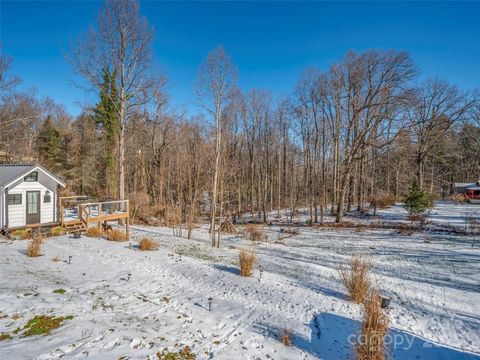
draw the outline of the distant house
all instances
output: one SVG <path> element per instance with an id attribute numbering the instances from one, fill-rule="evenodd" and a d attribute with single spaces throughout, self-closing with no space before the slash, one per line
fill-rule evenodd
<path id="1" fill-rule="evenodd" d="M 58 196 L 59 187 L 66 187 L 62 181 L 39 165 L 31 164 L 0 164 L 0 229 L 8 229 L 54 223 L 58 222 L 59 217 Z"/>
<path id="2" fill-rule="evenodd" d="M 469 198 L 475 200 L 480 200 L 480 180 L 476 181 L 478 182 L 470 183 L 455 183 L 454 186 L 454 192 L 460 194 L 464 194 Z"/>

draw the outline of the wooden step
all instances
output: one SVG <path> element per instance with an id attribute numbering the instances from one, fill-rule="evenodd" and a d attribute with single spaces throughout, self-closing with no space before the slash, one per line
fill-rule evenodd
<path id="1" fill-rule="evenodd" d="M 67 234 L 72 234 L 85 232 L 86 230 L 86 225 L 81 221 L 77 221 L 79 222 L 74 222 L 64 223 L 63 226 Z"/>

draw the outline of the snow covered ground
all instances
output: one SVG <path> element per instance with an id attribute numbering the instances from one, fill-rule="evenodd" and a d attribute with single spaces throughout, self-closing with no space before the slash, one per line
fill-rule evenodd
<path id="1" fill-rule="evenodd" d="M 48 239 L 43 246 L 43 257 L 29 258 L 24 254 L 28 242 L 3 240 L 0 244 L 0 333 L 9 333 L 13 339 L 0 341 L 0 359 L 149 359 L 157 359 L 156 353 L 165 349 L 177 351 L 187 345 L 201 359 L 351 359 L 354 338 L 361 318 L 361 307 L 348 301 L 338 274 L 338 267 L 356 254 L 367 256 L 373 264 L 373 279 L 378 290 L 392 296 L 392 305 L 388 312 L 391 322 L 392 359 L 480 359 L 480 246 L 473 247 L 466 237 L 428 233 L 415 233 L 410 236 L 398 234 L 396 230 L 358 230 L 299 227 L 300 234 L 289 238 L 276 225 L 266 228 L 268 243 L 255 244 L 239 236 L 224 236 L 220 250 L 210 248 L 206 227 L 194 230 L 192 239 L 173 237 L 171 229 L 142 226 L 131 226 L 133 249 L 128 244 L 84 237 L 80 239 L 64 236 Z M 31 317 L 43 314 L 74 317 L 47 336 L 23 337 L 13 330 L 23 327 Z M 464 206 L 441 203 L 432 211 L 431 220 L 462 226 Z M 237 260 L 239 249 L 255 249 L 259 264 L 252 278 L 239 277 Z M 155 238 L 161 246 L 157 251 L 139 252 L 134 245 L 144 236 Z M 404 210 L 397 206 L 379 213 L 379 219 L 405 222 Z M 277 339 L 283 328 L 293 331 L 293 347 L 286 347 Z M 207 310 L 209 297 L 213 298 L 211 311 Z M 67 290 L 64 294 L 52 293 L 58 289 Z M 57 256 L 63 261 L 52 261 Z"/>

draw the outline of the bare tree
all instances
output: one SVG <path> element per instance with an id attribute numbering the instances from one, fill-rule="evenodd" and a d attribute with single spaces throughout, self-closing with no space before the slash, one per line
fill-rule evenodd
<path id="1" fill-rule="evenodd" d="M 438 79 L 428 80 L 423 86 L 415 88 L 412 98 L 411 106 L 409 108 L 409 120 L 416 145 L 416 151 L 415 160 L 417 167 L 417 174 L 421 187 L 423 187 L 424 181 L 424 171 L 425 163 L 430 152 L 436 146 L 436 140 L 444 136 L 454 123 L 464 118 L 475 103 L 475 100 L 471 98 L 468 94 L 461 91 L 456 87 Z"/>
<path id="2" fill-rule="evenodd" d="M 153 30 L 145 18 L 140 14 L 138 1 L 129 0 L 106 0 L 99 14 L 95 26 L 90 28 L 88 32 L 84 34 L 77 43 L 72 45 L 68 58 L 77 73 L 88 81 L 90 90 L 98 92 L 102 84 L 102 73 L 106 68 L 111 74 L 116 73 L 116 85 L 118 92 L 118 99 L 111 99 L 117 111 L 119 124 L 119 172 L 118 193 L 120 198 L 125 198 L 125 141 L 127 124 L 134 111 L 140 106 L 149 102 L 155 84 L 150 73 L 150 67 L 152 51 Z"/>
<path id="3" fill-rule="evenodd" d="M 222 117 L 225 108 L 237 91 L 236 84 L 237 72 L 223 46 L 220 46 L 209 53 L 206 59 L 200 66 L 197 80 L 195 87 L 197 97 L 200 107 L 206 111 L 212 116 L 215 126 L 215 137 L 214 172 L 212 188 L 211 215 L 211 232 L 212 246 L 219 247 L 219 243 L 216 239 L 216 235 L 215 226 L 219 186 L 222 139 Z"/>

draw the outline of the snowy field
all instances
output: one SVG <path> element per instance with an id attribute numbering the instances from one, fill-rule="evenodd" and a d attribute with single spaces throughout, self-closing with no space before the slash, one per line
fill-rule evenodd
<path id="1" fill-rule="evenodd" d="M 480 245 L 473 247 L 467 237 L 425 232 L 403 235 L 394 230 L 358 230 L 299 227 L 300 234 L 286 239 L 278 226 L 266 227 L 268 242 L 255 244 L 239 236 L 224 236 L 220 250 L 210 248 L 206 227 L 194 230 L 192 239 L 173 237 L 171 229 L 142 226 L 131 226 L 132 244 L 84 237 L 80 239 L 64 236 L 48 239 L 43 246 L 43 256 L 29 259 L 25 254 L 28 241 L 0 241 L 0 333 L 9 333 L 13 339 L 0 341 L 0 359 L 157 359 L 157 353 L 165 349 L 177 351 L 188 345 L 198 359 L 351 359 L 354 336 L 358 331 L 362 307 L 348 301 L 338 274 L 339 264 L 348 262 L 352 255 L 360 254 L 369 258 L 373 265 L 373 280 L 378 290 L 392 296 L 392 304 L 388 312 L 391 322 L 392 359 L 480 359 Z M 47 336 L 23 337 L 21 332 L 15 335 L 15 329 L 23 327 L 34 315 L 74 316 Z M 439 203 L 431 213 L 431 221 L 456 226 L 464 226 L 465 211 L 480 210 L 480 206 Z M 238 273 L 238 249 L 255 249 L 262 272 L 261 280 L 258 266 L 252 278 L 241 278 Z M 378 221 L 405 221 L 406 214 L 399 205 L 379 212 Z M 155 238 L 161 246 L 157 251 L 139 252 L 134 244 L 144 236 Z M 284 328 L 293 331 L 293 346 L 285 347 L 277 338 Z M 211 311 L 207 310 L 209 297 L 213 298 Z M 52 292 L 64 288 L 65 294 Z"/>

